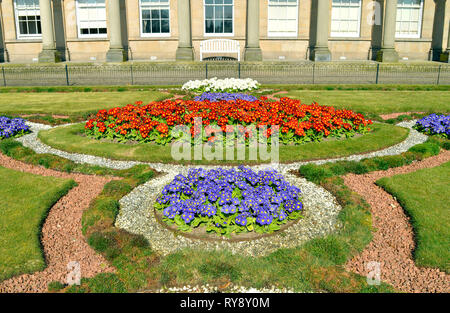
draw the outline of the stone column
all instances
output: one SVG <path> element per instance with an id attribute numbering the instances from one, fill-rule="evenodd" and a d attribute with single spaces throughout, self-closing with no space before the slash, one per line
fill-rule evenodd
<path id="1" fill-rule="evenodd" d="M 108 28 L 110 42 L 110 46 L 109 50 L 106 55 L 106 62 L 124 62 L 127 58 L 127 53 L 123 47 L 122 40 L 121 24 L 120 5 L 120 0 L 108 0 Z"/>
<path id="2" fill-rule="evenodd" d="M 398 54 L 395 49 L 395 38 L 396 26 L 397 4 L 397 0 L 386 0 L 385 5 L 385 9 L 384 18 L 382 46 L 380 50 L 377 55 L 377 61 L 382 62 L 398 62 Z"/>
<path id="3" fill-rule="evenodd" d="M 177 3 L 178 25 L 179 38 L 178 41 L 178 47 L 176 53 L 176 60 L 185 60 L 190 61 L 194 60 L 194 56 L 192 44 L 191 25 L 191 15 L 190 0 L 178 0 Z"/>
<path id="4" fill-rule="evenodd" d="M 450 63 L 450 20 L 449 22 L 449 28 L 448 33 L 447 46 L 446 51 L 441 54 L 441 58 L 440 59 L 441 61 L 446 63 Z"/>
<path id="5" fill-rule="evenodd" d="M 247 0 L 246 33 L 246 45 L 244 55 L 244 61 L 262 61 L 262 54 L 261 49 L 259 43 L 259 26 L 260 15 L 259 0 Z"/>
<path id="6" fill-rule="evenodd" d="M 435 4 L 435 9 L 433 23 L 432 38 L 431 47 L 429 53 L 429 60 L 434 61 L 439 61 L 441 55 L 443 51 L 442 47 L 443 41 L 443 36 L 445 27 L 445 4 L 446 0 L 434 0 Z"/>
<path id="7" fill-rule="evenodd" d="M 60 61 L 60 57 L 58 52 L 56 49 L 54 29 L 53 21 L 52 8 L 51 0 L 39 0 L 40 12 L 41 25 L 42 37 L 42 50 L 39 54 L 39 62 L 56 62 Z"/>
<path id="8" fill-rule="evenodd" d="M 328 47 L 329 22 L 330 20 L 330 0 L 316 0 L 317 12 L 316 25 L 316 39 L 314 45 L 311 50 L 310 59 L 314 61 L 331 61 L 331 53 Z"/>

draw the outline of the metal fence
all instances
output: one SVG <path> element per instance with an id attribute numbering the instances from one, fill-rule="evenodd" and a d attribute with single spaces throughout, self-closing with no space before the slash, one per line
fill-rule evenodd
<path id="1" fill-rule="evenodd" d="M 450 84 L 450 65 L 444 64 L 418 65 L 367 63 L 316 63 L 312 62 L 292 63 L 271 63 L 206 62 L 200 63 L 179 64 L 175 63 L 167 64 L 143 64 L 135 63 L 115 65 L 81 65 L 71 64 L 50 66 L 28 65 L 12 65 L 2 66 L 0 70 L 0 86 L 77 86 L 100 85 L 177 85 L 182 84 L 189 80 L 217 77 L 253 78 L 264 84 L 422 84 L 445 85 Z"/>

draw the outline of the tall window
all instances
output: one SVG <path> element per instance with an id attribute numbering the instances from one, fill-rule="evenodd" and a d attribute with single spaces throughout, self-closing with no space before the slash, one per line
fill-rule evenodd
<path id="1" fill-rule="evenodd" d="M 205 20 L 205 35 L 233 35 L 233 0 L 204 0 Z"/>
<path id="2" fill-rule="evenodd" d="M 269 0 L 268 5 L 268 36 L 296 37 L 298 28 L 298 0 Z"/>
<path id="3" fill-rule="evenodd" d="M 423 7 L 423 0 L 398 0 L 397 12 L 396 23 L 396 37 L 403 38 L 420 38 L 421 34 L 421 27 Z"/>
<path id="4" fill-rule="evenodd" d="M 361 0 L 332 0 L 331 27 L 331 37 L 359 37 L 360 33 L 361 5 Z"/>
<path id="5" fill-rule="evenodd" d="M 77 17 L 78 33 L 79 37 L 105 38 L 107 34 L 106 15 L 105 0 L 76 0 L 76 11 Z"/>
<path id="6" fill-rule="evenodd" d="M 170 36 L 170 15 L 169 0 L 140 0 L 141 20 L 141 35 L 145 37 L 156 36 Z"/>
<path id="7" fill-rule="evenodd" d="M 17 34 L 17 38 L 41 38 L 41 26 L 40 17 L 39 0 L 14 0 L 15 17 Z"/>

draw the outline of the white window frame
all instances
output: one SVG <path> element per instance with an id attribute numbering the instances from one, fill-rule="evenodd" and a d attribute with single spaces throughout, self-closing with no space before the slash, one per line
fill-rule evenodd
<path id="1" fill-rule="evenodd" d="M 80 7 L 79 1 L 77 0 L 75 0 L 76 4 L 76 16 L 77 26 L 78 38 L 107 38 L 108 34 L 108 31 L 107 24 L 106 24 L 107 32 L 107 33 L 103 34 L 83 34 L 81 33 L 80 22 L 79 10 L 83 8 L 83 6 Z M 105 17 L 106 15 L 106 0 L 105 2 Z M 108 23 L 107 22 L 107 18 L 106 16 L 105 23 Z"/>
<path id="2" fill-rule="evenodd" d="M 356 33 L 334 32 L 330 30 L 330 37 L 351 38 L 356 38 L 360 37 L 361 27 L 362 4 L 362 0 L 359 0 L 358 20 L 358 24 L 357 31 Z M 333 1 L 331 4 L 331 10 L 330 15 L 331 13 L 330 22 L 330 26 L 332 23 L 332 19 Z"/>
<path id="3" fill-rule="evenodd" d="M 395 37 L 396 38 L 414 38 L 416 39 L 421 38 L 422 32 L 422 24 L 423 16 L 424 4 L 424 0 L 421 0 L 420 3 L 419 13 L 418 28 L 418 33 L 416 34 L 398 34 L 396 28 Z M 397 23 L 396 22 L 395 27 L 397 27 Z M 399 8 L 397 4 L 397 10 Z M 396 17 L 397 15 L 397 11 L 396 12 Z"/>
<path id="4" fill-rule="evenodd" d="M 14 16 L 16 28 L 16 33 L 17 39 L 42 39 L 42 23 L 41 26 L 41 34 L 21 34 L 20 31 L 19 18 L 17 6 L 17 1 L 15 0 L 13 0 L 14 12 Z M 40 12 L 39 1 L 38 4 L 39 15 L 40 17 Z"/>
<path id="5" fill-rule="evenodd" d="M 143 32 L 143 28 L 142 9 L 141 0 L 138 0 L 139 6 L 139 11 L 140 31 L 140 36 L 143 37 L 167 37 L 165 38 L 171 37 L 171 17 L 170 0 L 168 0 L 168 4 L 167 4 L 169 12 L 169 32 L 167 33 L 145 33 Z M 144 5 L 144 9 L 147 7 L 151 7 L 152 5 Z M 161 4 L 160 3 L 153 5 L 155 6 L 161 6 Z M 165 3 L 164 6 L 166 5 Z"/>
<path id="6" fill-rule="evenodd" d="M 235 0 L 232 0 L 232 5 L 231 3 L 232 9 L 232 30 L 234 30 L 230 33 L 207 33 L 206 30 L 206 2 L 207 1 L 203 0 L 203 14 L 204 12 L 203 19 L 203 28 L 204 36 L 207 37 L 234 37 L 235 25 Z"/>
<path id="7" fill-rule="evenodd" d="M 298 28 L 299 8 L 299 4 L 298 0 L 296 0 L 295 6 L 294 4 L 286 4 L 287 7 L 291 6 L 296 8 L 296 18 L 295 16 L 296 24 L 296 29 L 295 34 L 293 33 L 274 32 L 270 32 L 269 28 L 270 12 L 270 7 L 272 6 L 276 6 L 276 4 L 272 4 L 271 5 L 270 0 L 268 0 L 267 11 L 267 36 L 270 37 L 286 37 L 293 38 L 298 37 Z"/>

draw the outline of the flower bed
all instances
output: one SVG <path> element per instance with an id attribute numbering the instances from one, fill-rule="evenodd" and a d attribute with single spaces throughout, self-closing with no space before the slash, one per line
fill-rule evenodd
<path id="1" fill-rule="evenodd" d="M 181 89 L 194 92 L 238 92 L 255 90 L 259 88 L 260 84 L 255 80 L 249 78 L 245 79 L 228 78 L 224 79 L 218 79 L 214 77 L 214 78 L 202 80 L 191 80 L 184 84 Z"/>
<path id="2" fill-rule="evenodd" d="M 326 137 L 350 137 L 357 133 L 365 133 L 371 129 L 367 126 L 373 123 L 362 115 L 349 110 L 342 110 L 327 106 L 321 106 L 316 103 L 309 105 L 302 104 L 298 99 L 282 98 L 278 101 L 272 102 L 265 97 L 259 99 L 251 102 L 243 100 L 225 101 L 218 102 L 182 100 L 155 102 L 143 106 L 141 102 L 108 110 L 100 110 L 94 119 L 90 119 L 85 126 L 85 131 L 88 136 L 98 139 L 103 138 L 116 139 L 120 141 L 132 140 L 139 142 L 149 142 L 154 141 L 159 144 L 166 144 L 176 139 L 171 134 L 171 130 L 177 125 L 184 125 L 190 128 L 192 137 L 202 130 L 194 129 L 194 118 L 201 117 L 204 128 L 201 139 L 205 142 L 215 140 L 218 131 L 227 132 L 227 125 L 233 125 L 237 127 L 239 133 L 245 134 L 245 137 L 269 138 L 271 134 L 271 129 L 263 129 L 274 125 L 280 127 L 280 139 L 283 144 L 319 141 Z M 257 136 L 257 129 L 261 129 L 265 132 L 261 136 Z"/>
<path id="3" fill-rule="evenodd" d="M 258 100 L 258 98 L 254 96 L 249 95 L 240 93 L 210 93 L 206 92 L 204 93 L 203 93 L 199 96 L 194 97 L 195 102 L 196 101 L 203 101 L 218 102 L 223 100 L 226 101 L 242 100 L 252 102 Z"/>
<path id="4" fill-rule="evenodd" d="M 428 135 L 438 135 L 444 138 L 450 138 L 450 115 L 443 115 L 431 114 L 425 117 L 424 117 L 416 122 L 415 129 Z"/>
<path id="5" fill-rule="evenodd" d="M 300 189 L 288 183 L 283 176 L 275 171 L 261 171 L 257 173 L 248 168 L 241 166 L 237 170 L 220 168 L 207 171 L 200 168 L 190 170 L 187 176 L 177 175 L 171 183 L 165 186 L 160 196 L 155 203 L 155 209 L 162 211 L 164 216 L 163 221 L 170 225 L 176 224 L 180 231 L 189 232 L 198 227 L 204 226 L 206 231 L 228 236 L 234 233 L 256 232 L 261 233 L 271 233 L 278 230 L 289 220 L 294 220 L 301 217 L 300 212 L 303 208 Z"/>
<path id="6" fill-rule="evenodd" d="M 0 116 L 0 139 L 2 139 L 14 137 L 19 137 L 25 134 L 30 132 L 29 126 L 25 124 L 25 120 L 21 118 L 10 118 L 2 116 Z"/>

